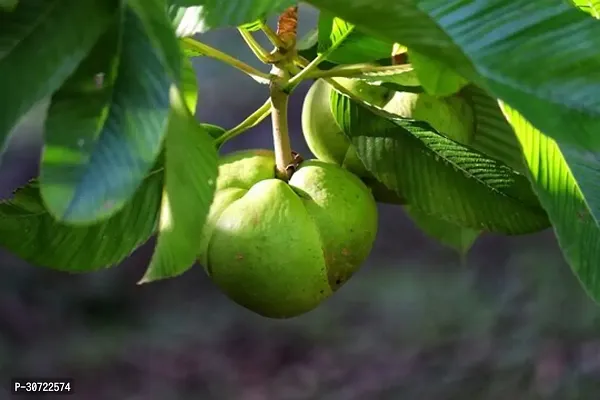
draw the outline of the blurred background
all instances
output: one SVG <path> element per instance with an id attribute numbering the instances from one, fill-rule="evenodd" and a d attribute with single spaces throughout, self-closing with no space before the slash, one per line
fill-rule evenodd
<path id="1" fill-rule="evenodd" d="M 10 398 L 8 380 L 15 376 L 73 376 L 75 399 L 173 400 L 178 399 L 308 400 L 485 399 L 600 399 L 600 308 L 587 298 L 563 258 L 551 231 L 513 238 L 487 235 L 478 240 L 463 264 L 457 254 L 421 234 L 398 206 L 380 206 L 380 230 L 373 252 L 363 268 L 336 294 L 316 310 L 300 317 L 281 321 L 262 318 L 231 302 L 213 286 L 199 266 L 178 278 L 141 286 L 135 285 L 149 263 L 154 243 L 149 242 L 119 266 L 83 275 L 72 275 L 32 266 L 0 249 L 0 399 Z M 209 59 L 194 59 L 201 91 L 197 114 L 202 121 L 232 128 L 265 101 L 268 90 L 230 67 Z M 9 197 L 13 190 L 37 174 L 43 110 L 37 109 L 23 120 L 0 169 L 0 198 Z M 222 30 L 202 35 L 201 40 L 239 57 L 258 68 L 267 69 L 254 59 L 235 30 Z M 269 120 L 226 145 L 223 152 L 252 147 L 271 147 L 270 124 Z M 308 158 L 310 154 L 301 135 L 300 110 L 309 82 L 292 94 L 290 124 L 294 148 Z M 300 35 L 314 26 L 317 13 L 305 7 L 300 16 Z"/>

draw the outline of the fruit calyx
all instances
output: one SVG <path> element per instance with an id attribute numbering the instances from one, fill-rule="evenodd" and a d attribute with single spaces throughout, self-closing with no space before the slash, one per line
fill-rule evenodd
<path id="1" fill-rule="evenodd" d="M 291 180 L 292 175 L 296 172 L 300 165 L 304 160 L 302 156 L 298 153 L 294 151 L 291 151 L 292 157 L 292 159 L 290 163 L 285 168 L 288 181 L 290 178 Z"/>

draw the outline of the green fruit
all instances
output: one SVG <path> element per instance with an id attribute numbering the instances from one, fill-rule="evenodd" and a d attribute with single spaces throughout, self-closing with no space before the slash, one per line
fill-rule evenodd
<path id="1" fill-rule="evenodd" d="M 215 196 L 201 240 L 200 261 L 213 282 L 235 302 L 263 316 L 275 318 L 289 318 L 312 310 L 346 282 L 360 266 L 370 252 L 377 230 L 377 208 L 370 191 L 358 178 L 339 166 L 317 160 L 303 161 L 288 183 L 275 178 L 275 161 L 273 152 L 265 150 L 244 150 L 221 158 Z"/>
<path id="2" fill-rule="evenodd" d="M 319 159 L 342 166 L 360 177 L 367 177 L 371 176 L 359 158 L 349 139 L 343 134 L 332 113 L 330 103 L 330 98 L 333 87 L 323 80 L 318 80 L 313 83 L 304 100 L 302 112 L 302 129 L 307 144 L 312 153 Z M 370 103 L 382 107 L 389 101 L 394 92 L 386 88 L 367 84 L 367 83 L 357 80 L 337 78 L 338 82 Z"/>
<path id="3" fill-rule="evenodd" d="M 435 130 L 451 139 L 463 144 L 469 144 L 473 138 L 475 121 L 472 108 L 468 102 L 463 98 L 457 95 L 441 98 L 422 93 L 396 92 L 392 99 L 382 108 L 389 112 L 407 118 L 424 121 L 431 125 Z"/>

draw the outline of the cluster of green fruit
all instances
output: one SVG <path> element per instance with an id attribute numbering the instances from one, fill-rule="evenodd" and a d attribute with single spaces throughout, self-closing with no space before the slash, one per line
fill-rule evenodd
<path id="1" fill-rule="evenodd" d="M 294 317 L 314 309 L 347 281 L 363 263 L 371 251 L 377 231 L 377 200 L 364 179 L 371 177 L 353 147 L 336 122 L 330 108 L 331 85 L 318 79 L 308 92 L 303 105 L 302 126 L 306 141 L 317 160 L 302 161 L 288 182 L 277 178 L 274 152 L 267 150 L 246 150 L 225 155 L 220 161 L 216 192 L 201 241 L 200 262 L 214 283 L 235 302 L 265 317 L 278 318 Z M 436 98 L 423 93 L 398 92 L 356 80 L 336 79 L 338 83 L 372 104 L 394 114 L 427 122 L 437 130 L 459 141 L 466 140 L 472 134 L 473 120 L 471 109 L 459 96 Z"/>

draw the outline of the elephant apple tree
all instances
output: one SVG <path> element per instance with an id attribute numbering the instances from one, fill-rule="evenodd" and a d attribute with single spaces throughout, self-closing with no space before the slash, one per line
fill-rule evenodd
<path id="1" fill-rule="evenodd" d="M 425 233 L 465 255 L 481 234 L 524 235 L 552 228 L 565 258 L 591 298 L 600 300 L 600 192 L 596 183 L 600 174 L 600 28 L 598 7 L 589 2 L 485 0 L 477 7 L 465 0 L 414 2 L 391 0 L 148 0 L 18 0 L 0 2 L 0 149 L 4 153 L 18 123 L 33 109 L 44 105 L 44 131 L 38 176 L 0 203 L 0 246 L 33 264 L 78 274 L 116 265 L 155 235 L 154 253 L 140 284 L 180 276 L 191 268 L 203 268 L 210 280 L 235 302 L 265 317 L 288 318 L 313 310 L 351 278 L 369 256 L 377 231 L 377 202 L 401 206 Z M 251 77 L 269 93 L 263 105 L 233 127 L 221 127 L 197 119 L 197 98 L 202 89 L 190 60 L 215 59 Z M 257 68 L 205 42 L 203 33 L 219 29 L 235 30 L 264 67 Z M 313 155 L 295 153 L 289 138 L 288 103 L 301 83 L 311 82 L 302 107 L 302 133 Z M 271 120 L 272 148 L 225 153 L 221 145 L 242 134 L 250 136 L 265 119 Z M 298 35 L 298 19 L 311 7 L 318 19 L 306 34 Z M 266 49 L 257 36 L 261 35 L 271 44 Z"/>

